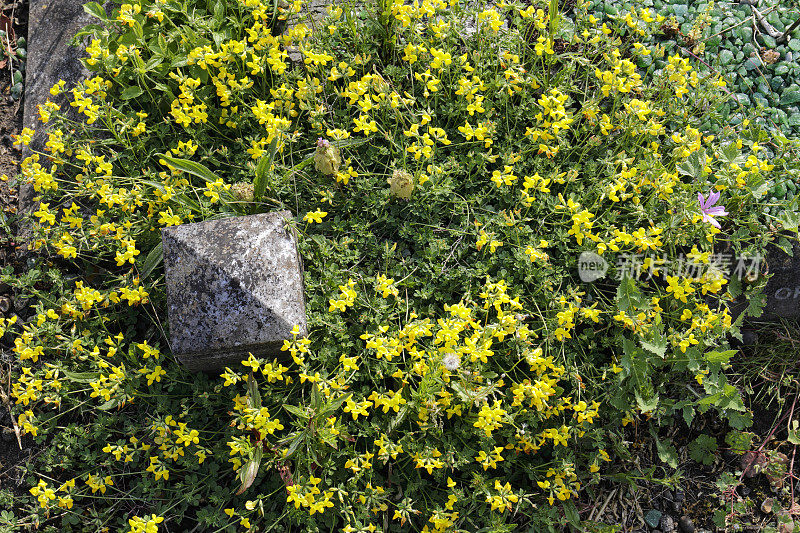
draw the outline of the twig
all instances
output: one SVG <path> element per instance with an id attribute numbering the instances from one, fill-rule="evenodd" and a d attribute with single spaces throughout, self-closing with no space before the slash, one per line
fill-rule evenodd
<path id="1" fill-rule="evenodd" d="M 758 10 L 754 5 L 750 4 L 751 10 L 756 18 L 768 35 L 776 40 L 783 35 L 775 29 L 764 17 Z"/>
<path id="2" fill-rule="evenodd" d="M 783 35 L 776 40 L 777 44 L 783 44 L 788 42 L 791 36 L 791 34 L 800 24 L 800 16 L 792 24 L 792 25 L 784 31 Z"/>
<path id="3" fill-rule="evenodd" d="M 647 523 L 644 518 L 644 515 L 635 492 L 633 486 L 630 486 L 630 491 L 633 498 L 634 508 L 636 514 L 640 521 L 642 525 L 646 525 Z"/>
<path id="4" fill-rule="evenodd" d="M 603 514 L 610 501 L 616 493 L 618 489 L 614 488 L 608 495 L 605 499 L 604 502 L 600 508 L 599 512 L 597 514 L 596 518 L 598 521 Z M 589 518 L 589 522 L 591 522 L 594 516 L 594 509 Z"/>
<path id="5" fill-rule="evenodd" d="M 23 447 L 21 441 L 21 435 L 20 430 L 15 417 L 14 417 L 8 395 L 4 390 L 0 389 L 0 398 L 6 406 L 8 410 L 10 418 L 12 422 L 13 428 L 15 432 L 20 450 L 22 451 Z M 8 378 L 8 384 L 9 392 L 11 389 L 11 374 L 10 367 L 9 365 Z"/>
<path id="6" fill-rule="evenodd" d="M 742 21 L 735 24 L 734 25 L 724 29 L 717 33 L 712 35 L 706 38 L 701 42 L 706 42 L 711 39 L 747 23 L 748 19 Z M 764 13 L 764 15 L 768 15 L 778 7 L 774 6 Z M 750 5 L 753 5 L 749 2 L 740 2 Z"/>
<path id="7" fill-rule="evenodd" d="M 792 25 L 783 32 L 779 32 L 765 19 L 763 14 L 759 12 L 754 4 L 749 4 L 753 13 L 753 14 L 769 36 L 775 39 L 777 44 L 783 44 L 788 42 L 792 32 L 800 25 L 800 17 L 794 21 Z"/>

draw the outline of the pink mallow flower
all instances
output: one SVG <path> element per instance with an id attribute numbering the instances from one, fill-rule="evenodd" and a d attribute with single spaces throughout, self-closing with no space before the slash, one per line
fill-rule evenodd
<path id="1" fill-rule="evenodd" d="M 714 206 L 720 198 L 720 192 L 711 192 L 706 200 L 702 193 L 698 193 L 698 200 L 700 205 L 700 209 L 702 213 L 702 218 L 703 222 L 708 222 L 718 229 L 720 228 L 720 224 L 715 220 L 714 216 L 723 216 L 728 215 L 728 213 L 723 206 Z"/>

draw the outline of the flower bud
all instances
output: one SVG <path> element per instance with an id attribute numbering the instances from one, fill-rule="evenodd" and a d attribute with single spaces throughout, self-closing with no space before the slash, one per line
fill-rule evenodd
<path id="1" fill-rule="evenodd" d="M 341 159 L 338 148 L 323 138 L 319 138 L 317 142 L 317 148 L 314 156 L 315 168 L 324 175 L 335 175 L 338 171 L 341 164 Z"/>
<path id="2" fill-rule="evenodd" d="M 414 186 L 414 179 L 411 174 L 403 170 L 395 169 L 391 177 L 387 181 L 390 186 L 390 191 L 393 196 L 403 199 L 408 200 L 413 192 Z"/>

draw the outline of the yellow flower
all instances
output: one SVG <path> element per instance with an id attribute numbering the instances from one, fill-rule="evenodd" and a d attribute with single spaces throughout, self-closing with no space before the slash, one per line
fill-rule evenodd
<path id="1" fill-rule="evenodd" d="M 315 222 L 317 223 L 321 223 L 323 218 L 329 213 L 319 210 L 316 211 L 311 212 L 307 212 L 303 219 L 306 222 L 311 223 Z"/>

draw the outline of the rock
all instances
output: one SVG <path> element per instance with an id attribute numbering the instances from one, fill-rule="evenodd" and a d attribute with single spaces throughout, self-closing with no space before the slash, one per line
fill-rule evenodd
<path id="1" fill-rule="evenodd" d="M 695 533 L 695 527 L 691 520 L 687 516 L 683 516 L 679 519 L 678 526 L 681 533 Z"/>
<path id="2" fill-rule="evenodd" d="M 66 80 L 68 88 L 91 75 L 80 62 L 79 58 L 85 55 L 83 47 L 73 47 L 69 44 L 77 30 L 84 26 L 99 21 L 83 9 L 84 0 L 30 0 L 29 11 L 28 33 L 31 37 L 27 49 L 27 67 L 24 86 L 24 109 L 23 126 L 37 130 L 29 148 L 23 151 L 23 157 L 30 156 L 30 150 L 41 151 L 47 138 L 45 129 L 38 121 L 38 106 L 49 99 L 61 104 L 68 102 L 69 90 L 54 99 L 50 94 L 49 89 L 61 79 Z M 23 214 L 35 211 L 39 204 L 32 199 L 37 195 L 31 185 L 23 182 L 18 195 L 18 213 Z M 21 218 L 17 238 L 24 245 L 18 250 L 25 255 L 32 227 Z M 72 119 L 78 118 L 77 108 L 61 105 Z M 111 1 L 106 4 L 106 11 L 110 13 Z"/>
<path id="3" fill-rule="evenodd" d="M 674 518 L 668 514 L 664 514 L 661 518 L 660 523 L 660 528 L 663 533 L 675 533 L 677 530 L 677 526 Z"/>
<path id="4" fill-rule="evenodd" d="M 285 226 L 293 218 L 289 210 L 249 216 L 229 218 L 170 227 L 162 229 L 168 312 L 172 353 L 191 370 L 213 371 L 236 366 L 251 353 L 257 356 L 278 356 L 284 340 L 292 339 L 292 329 L 299 325 L 299 338 L 307 334 L 301 260 L 296 249 L 296 234 Z"/>
<path id="5" fill-rule="evenodd" d="M 645 512 L 644 519 L 647 525 L 651 528 L 658 528 L 659 524 L 663 514 L 659 511 L 654 509 Z"/>

